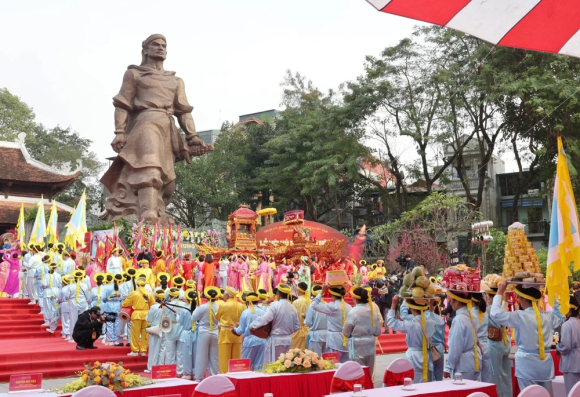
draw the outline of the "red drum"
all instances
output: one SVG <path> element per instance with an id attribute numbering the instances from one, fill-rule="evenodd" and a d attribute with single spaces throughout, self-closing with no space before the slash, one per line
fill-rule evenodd
<path id="1" fill-rule="evenodd" d="M 131 317 L 133 310 L 133 308 L 131 307 L 123 307 L 121 310 L 120 314 L 119 312 L 119 317 L 122 321 L 126 322 L 130 322 L 131 321 Z"/>

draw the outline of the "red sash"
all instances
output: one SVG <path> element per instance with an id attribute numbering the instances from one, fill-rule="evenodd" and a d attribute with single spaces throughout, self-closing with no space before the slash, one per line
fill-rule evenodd
<path id="1" fill-rule="evenodd" d="M 384 375 L 383 381 L 383 385 L 387 387 L 400 385 L 404 385 L 404 378 L 409 378 L 414 379 L 414 370 L 412 369 L 405 372 L 399 373 L 395 373 L 387 370 Z"/>
<path id="2" fill-rule="evenodd" d="M 357 379 L 351 380 L 345 380 L 335 377 L 334 376 L 332 380 L 330 393 L 344 392 L 353 391 L 355 384 L 365 385 L 366 378 L 364 374 L 363 376 Z"/>

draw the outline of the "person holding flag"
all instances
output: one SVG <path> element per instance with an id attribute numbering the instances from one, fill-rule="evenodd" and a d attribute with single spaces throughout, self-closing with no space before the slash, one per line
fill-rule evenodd
<path id="1" fill-rule="evenodd" d="M 574 262 L 574 272 L 580 270 L 580 233 L 577 208 L 567 164 L 567 157 L 564 150 L 561 137 L 558 137 L 558 153 L 557 168 L 552 205 L 551 220 L 546 277 L 546 288 L 548 292 L 548 303 L 554 308 L 555 297 L 559 297 L 562 313 L 569 313 L 569 288 L 568 279 L 571 275 L 569 263 Z"/>
<path id="2" fill-rule="evenodd" d="M 58 215 L 56 206 L 56 202 L 54 199 L 51 207 L 51 211 L 47 227 L 46 233 L 48 236 L 48 240 L 49 244 L 54 244 L 58 243 L 59 238 L 58 233 Z"/>

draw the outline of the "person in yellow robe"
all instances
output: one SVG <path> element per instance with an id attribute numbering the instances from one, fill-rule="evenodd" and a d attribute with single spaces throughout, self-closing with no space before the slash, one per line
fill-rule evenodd
<path id="1" fill-rule="evenodd" d="M 122 307 L 130 307 L 134 310 L 131 316 L 132 329 L 131 327 L 131 353 L 127 354 L 130 356 L 145 356 L 148 348 L 148 335 L 144 329 L 148 326 L 146 319 L 150 307 L 155 304 L 155 300 L 152 294 L 145 289 L 146 281 L 142 277 L 137 280 L 138 289 L 130 294 L 122 303 Z"/>
<path id="2" fill-rule="evenodd" d="M 306 317 L 306 312 L 311 303 L 308 286 L 305 282 L 300 282 L 297 287 L 298 297 L 292 304 L 297 311 L 298 316 L 300 323 L 300 329 L 292 335 L 292 340 L 291 349 L 298 348 L 302 350 L 306 349 L 307 338 L 309 331 L 309 327 L 304 325 L 305 315 Z"/>
<path id="3" fill-rule="evenodd" d="M 159 250 L 155 252 L 156 256 L 155 264 L 152 270 L 154 275 L 158 275 L 156 274 L 161 273 L 167 272 L 166 260 L 163 257 L 163 251 Z"/>
<path id="4" fill-rule="evenodd" d="M 245 309 L 244 305 L 236 299 L 239 292 L 227 286 L 223 297 L 223 301 L 220 305 L 215 317 L 220 323 L 220 330 L 218 338 L 218 349 L 219 355 L 220 373 L 224 373 L 228 372 L 228 364 L 230 359 L 237 359 L 241 358 L 242 341 L 242 337 L 235 335 L 232 331 L 238 324 L 242 313 Z"/>
<path id="5" fill-rule="evenodd" d="M 144 275 L 147 284 L 150 285 L 151 289 L 155 288 L 156 279 L 150 267 L 149 266 L 149 262 L 147 259 L 143 259 L 137 262 L 141 266 L 141 268 L 137 270 L 137 277 L 143 277 L 140 275 Z"/>

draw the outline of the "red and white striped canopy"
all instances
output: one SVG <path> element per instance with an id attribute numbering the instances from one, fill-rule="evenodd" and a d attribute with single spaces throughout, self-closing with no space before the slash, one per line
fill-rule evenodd
<path id="1" fill-rule="evenodd" d="M 470 34 L 481 39 L 497 45 L 562 54 L 580 57 L 580 0 L 366 0 L 380 11 L 447 27 Z"/>

